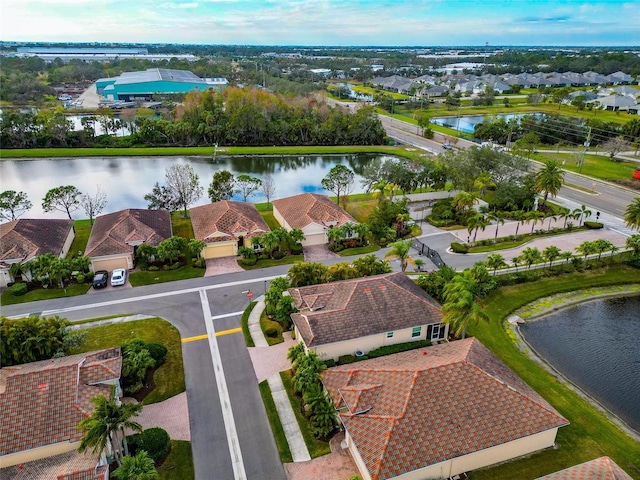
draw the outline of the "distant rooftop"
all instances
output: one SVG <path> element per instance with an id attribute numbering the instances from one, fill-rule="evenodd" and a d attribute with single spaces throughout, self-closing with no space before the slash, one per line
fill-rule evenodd
<path id="1" fill-rule="evenodd" d="M 108 48 L 70 47 L 17 47 L 17 53 L 46 54 L 84 54 L 88 55 L 103 54 L 140 54 L 144 55 L 148 54 L 148 48 Z"/>

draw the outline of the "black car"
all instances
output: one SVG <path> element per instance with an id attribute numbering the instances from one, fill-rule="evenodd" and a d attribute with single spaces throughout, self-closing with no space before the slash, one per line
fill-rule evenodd
<path id="1" fill-rule="evenodd" d="M 93 288 L 103 288 L 107 286 L 108 280 L 108 272 L 104 270 L 100 270 L 100 271 L 95 272 L 93 280 Z"/>

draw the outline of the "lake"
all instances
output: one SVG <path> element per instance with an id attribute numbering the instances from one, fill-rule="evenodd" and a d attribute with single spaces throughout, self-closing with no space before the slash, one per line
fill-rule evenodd
<path id="1" fill-rule="evenodd" d="M 307 192 L 330 194 L 321 188 L 321 181 L 333 166 L 343 163 L 356 173 L 354 193 L 362 192 L 359 174 L 364 166 L 375 158 L 387 159 L 392 157 L 370 154 L 346 155 L 270 156 L 222 156 L 218 154 L 215 161 L 210 157 L 108 157 L 0 160 L 0 189 L 7 190 L 26 191 L 34 207 L 22 217 L 27 218 L 64 218 L 65 214 L 57 212 L 46 213 L 41 210 L 41 201 L 48 190 L 60 185 L 75 185 L 82 193 L 95 194 L 97 184 L 106 192 L 108 203 L 103 214 L 127 208 L 146 208 L 145 194 L 151 192 L 155 182 L 164 183 L 165 169 L 174 164 L 190 164 L 200 178 L 200 183 L 205 193 L 194 206 L 209 203 L 207 189 L 215 172 L 226 169 L 235 175 L 244 174 L 260 177 L 270 172 L 276 184 L 275 199 Z M 266 201 L 261 192 L 257 192 L 247 201 L 258 202 Z M 74 213 L 74 218 L 87 218 L 82 209 Z"/>
<path id="2" fill-rule="evenodd" d="M 465 116 L 460 116 L 438 117 L 431 118 L 431 122 L 441 126 L 449 127 L 455 130 L 467 133 L 474 133 L 474 129 L 476 125 L 482 123 L 485 119 L 487 115 L 467 115 Z M 504 119 L 507 121 L 513 118 L 520 118 L 526 115 L 531 115 L 531 113 L 526 114 L 503 114 L 491 115 L 492 118 L 499 118 Z"/>
<path id="3" fill-rule="evenodd" d="M 595 300 L 544 316 L 540 319 L 519 326 L 525 339 L 550 363 L 564 375 L 621 418 L 640 434 L 640 351 L 637 340 L 640 336 L 640 296 L 623 298 Z"/>

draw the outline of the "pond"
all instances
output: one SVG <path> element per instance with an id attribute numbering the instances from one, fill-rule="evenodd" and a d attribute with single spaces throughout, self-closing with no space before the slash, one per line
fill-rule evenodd
<path id="1" fill-rule="evenodd" d="M 146 208 L 145 194 L 151 192 L 155 182 L 164 183 L 165 169 L 174 164 L 190 164 L 200 178 L 200 184 L 204 189 L 204 194 L 195 205 L 209 203 L 207 189 L 215 172 L 226 169 L 235 175 L 244 174 L 260 177 L 269 172 L 276 183 L 275 199 L 307 192 L 332 194 L 321 189 L 321 181 L 333 166 L 343 163 L 356 173 L 354 193 L 362 192 L 359 174 L 364 166 L 376 158 L 384 160 L 391 157 L 370 154 L 348 155 L 266 156 L 222 156 L 218 155 L 215 161 L 210 157 L 112 157 L 0 160 L 1 189 L 6 190 L 26 191 L 34 207 L 25 214 L 24 218 L 64 218 L 64 214 L 56 212 L 46 213 L 42 211 L 41 202 L 47 191 L 54 187 L 64 185 L 75 185 L 82 193 L 95 194 L 97 184 L 106 192 L 108 203 L 103 214 L 127 208 Z M 247 200 L 254 202 L 267 201 L 260 191 Z M 73 218 L 86 218 L 85 213 L 78 209 Z"/>
<path id="2" fill-rule="evenodd" d="M 483 122 L 487 116 L 485 115 L 469 115 L 465 116 L 431 117 L 431 122 L 441 126 L 444 126 L 459 131 L 467 133 L 474 133 L 475 126 Z M 500 118 L 508 121 L 513 118 L 517 118 L 518 119 L 526 115 L 533 115 L 530 113 L 525 114 L 503 114 L 491 115 L 491 118 Z"/>
<path id="3" fill-rule="evenodd" d="M 520 326 L 522 334 L 538 353 L 573 382 L 621 418 L 633 429 L 640 433 L 640 351 L 637 340 L 640 336 L 640 296 L 623 298 L 594 300 L 557 312 L 547 315 L 540 319 Z"/>

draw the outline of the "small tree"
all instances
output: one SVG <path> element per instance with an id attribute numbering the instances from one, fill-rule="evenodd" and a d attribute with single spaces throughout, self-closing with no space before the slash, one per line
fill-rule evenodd
<path id="1" fill-rule="evenodd" d="M 192 239 L 188 242 L 188 246 L 191 253 L 192 257 L 200 257 L 204 248 L 206 247 L 206 243 L 204 241 L 193 239 Z"/>
<path id="2" fill-rule="evenodd" d="M 203 193 L 203 189 L 199 183 L 199 177 L 190 165 L 180 164 L 176 164 L 167 168 L 165 175 L 166 184 L 168 189 L 171 193 L 176 202 L 177 206 L 183 208 L 183 217 L 187 218 L 188 214 L 187 211 L 188 207 L 199 199 Z"/>
<path id="3" fill-rule="evenodd" d="M 42 207 L 45 212 L 49 212 L 56 210 L 67 213 L 69 219 L 72 219 L 71 213 L 79 208 L 80 204 L 80 198 L 81 192 L 74 186 L 68 185 L 53 188 L 48 191 L 45 196 L 42 203 Z"/>
<path id="4" fill-rule="evenodd" d="M 399 259 L 401 263 L 401 268 L 402 272 L 405 272 L 407 268 L 409 263 L 414 264 L 414 260 L 410 256 L 411 240 L 405 241 L 399 241 L 394 243 L 390 245 L 391 249 L 385 256 L 385 260 L 388 259 Z"/>
<path id="5" fill-rule="evenodd" d="M 17 192 L 12 190 L 8 190 L 0 193 L 0 219 L 11 221 L 13 221 L 32 208 L 32 204 L 28 199 L 26 192 Z"/>
<path id="6" fill-rule="evenodd" d="M 121 464 L 117 469 L 113 471 L 112 475 L 120 480 L 154 480 L 159 478 L 159 475 L 154 465 L 153 461 L 149 456 L 146 451 L 142 450 L 133 457 L 127 456 L 123 458 Z"/>
<path id="7" fill-rule="evenodd" d="M 98 216 L 102 212 L 105 207 L 107 203 L 106 193 L 102 189 L 98 184 L 95 196 L 93 196 L 86 194 L 82 194 L 80 198 L 80 202 L 86 214 L 90 219 L 90 225 L 93 225 L 94 221 L 94 218 Z"/>
<path id="8" fill-rule="evenodd" d="M 626 208 L 624 214 L 624 218 L 626 226 L 632 229 L 640 229 L 640 197 L 636 197 Z"/>
<path id="9" fill-rule="evenodd" d="M 549 266 L 550 268 L 553 262 L 553 261 L 560 257 L 561 253 L 561 250 L 557 247 L 552 245 L 547 247 L 542 251 L 542 255 L 545 260 L 549 262 Z"/>
<path id="10" fill-rule="evenodd" d="M 276 186 L 275 181 L 273 177 L 269 172 L 262 179 L 261 187 L 261 191 L 267 200 L 268 207 L 271 199 L 275 194 L 276 190 Z"/>
<path id="11" fill-rule="evenodd" d="M 315 262 L 298 262 L 292 266 L 287 274 L 287 278 L 291 287 L 295 288 L 310 285 L 314 285 L 323 283 L 328 267 L 321 263 Z"/>
<path id="12" fill-rule="evenodd" d="M 157 255 L 163 262 L 168 260 L 172 262 L 178 258 L 187 244 L 186 239 L 178 236 L 173 236 L 167 239 L 166 239 L 159 244 L 157 248 Z"/>
<path id="13" fill-rule="evenodd" d="M 493 270 L 493 274 L 495 277 L 496 270 L 501 268 L 505 268 L 507 265 L 502 255 L 498 254 L 492 254 L 487 257 L 486 264 L 487 267 Z"/>
<path id="14" fill-rule="evenodd" d="M 236 179 L 236 185 L 239 192 L 243 197 L 243 201 L 246 202 L 248 197 L 254 193 L 259 190 L 262 184 L 262 180 L 256 177 L 252 177 L 246 174 L 240 174 Z"/>
<path id="15" fill-rule="evenodd" d="M 337 203 L 340 205 L 341 196 L 346 196 L 354 189 L 354 180 L 355 176 L 353 171 L 341 164 L 338 164 L 333 167 L 326 176 L 322 179 L 321 184 L 323 188 L 336 194 L 337 198 Z"/>
<path id="16" fill-rule="evenodd" d="M 167 186 L 161 185 L 156 181 L 151 193 L 146 194 L 144 198 L 148 203 L 148 209 L 159 209 L 173 211 L 179 208 L 176 199 L 171 191 Z"/>
<path id="17" fill-rule="evenodd" d="M 208 194 L 211 201 L 216 202 L 226 200 L 230 200 L 237 191 L 235 184 L 235 178 L 232 173 L 226 170 L 222 170 L 214 173 L 212 180 L 208 189 Z"/>
<path id="18" fill-rule="evenodd" d="M 602 148 L 609 153 L 611 160 L 614 160 L 615 156 L 619 153 L 624 151 L 630 148 L 630 145 L 623 136 L 619 136 L 614 138 L 611 138 L 602 144 Z"/>

